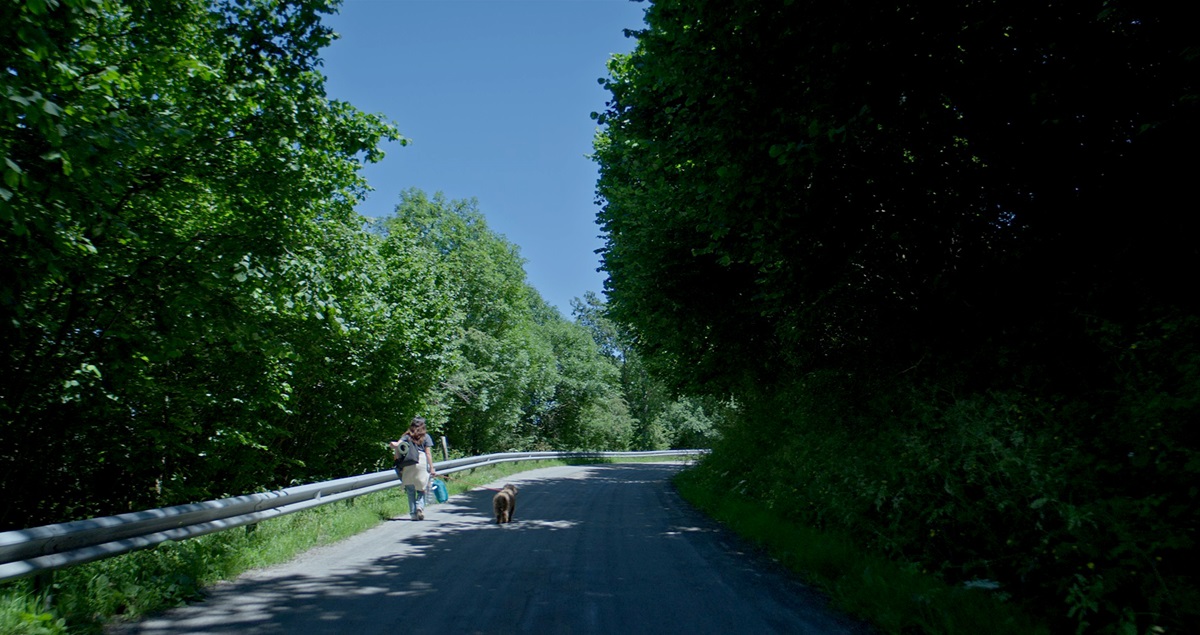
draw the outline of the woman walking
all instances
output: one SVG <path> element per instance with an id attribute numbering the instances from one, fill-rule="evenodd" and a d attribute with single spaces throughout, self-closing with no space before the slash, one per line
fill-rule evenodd
<path id="1" fill-rule="evenodd" d="M 400 476 L 408 498 L 410 519 L 415 520 L 424 520 L 425 494 L 428 489 L 431 477 L 437 475 L 433 468 L 432 453 L 433 442 L 426 430 L 426 420 L 422 417 L 414 417 L 407 431 L 399 440 L 389 442 L 396 457 L 395 468 Z M 402 465 L 402 460 L 406 453 L 401 453 L 409 446 L 405 444 L 411 444 L 416 450 L 416 463 Z"/>

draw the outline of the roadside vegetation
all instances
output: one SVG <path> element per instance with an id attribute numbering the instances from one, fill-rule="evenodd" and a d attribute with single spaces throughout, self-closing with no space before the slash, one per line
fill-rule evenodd
<path id="1" fill-rule="evenodd" d="M 931 635 L 1049 635 L 1055 631 L 1009 599 L 1012 595 L 983 580 L 967 586 L 953 584 L 915 563 L 903 563 L 866 551 L 852 535 L 834 530 L 820 530 L 798 523 L 765 505 L 752 493 L 755 485 L 743 479 L 731 488 L 729 480 L 738 478 L 736 473 L 711 465 L 686 470 L 674 479 L 680 494 L 692 504 L 750 542 L 808 584 L 827 595 L 833 607 L 876 627 L 881 634 L 898 635 L 917 633 Z"/>
<path id="2" fill-rule="evenodd" d="M 1200 297 L 1175 281 L 1200 269 L 1200 248 L 1177 203 L 1193 199 L 1200 128 L 1200 38 L 1178 4 L 1113 0 L 1018 5 L 987 1 L 830 3 L 806 0 L 656 0 L 649 7 L 633 53 L 613 58 L 596 143 L 609 318 L 624 326 L 651 373 L 677 392 L 737 404 L 703 468 L 707 484 L 727 487 L 790 524 L 845 538 L 867 553 L 931 574 L 953 588 L 989 587 L 1061 633 L 1149 634 L 1195 632 L 1200 621 L 1200 589 L 1193 566 L 1200 515 L 1200 435 Z M 935 626 L 912 621 L 914 633 Z"/>

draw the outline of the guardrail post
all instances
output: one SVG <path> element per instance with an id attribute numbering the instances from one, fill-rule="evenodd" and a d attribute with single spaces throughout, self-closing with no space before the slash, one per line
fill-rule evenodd
<path id="1" fill-rule="evenodd" d="M 42 610 L 48 611 L 52 608 L 53 600 L 53 580 L 54 574 L 53 570 L 46 570 L 40 572 L 33 576 L 33 589 L 35 596 L 41 596 L 42 600 Z"/>

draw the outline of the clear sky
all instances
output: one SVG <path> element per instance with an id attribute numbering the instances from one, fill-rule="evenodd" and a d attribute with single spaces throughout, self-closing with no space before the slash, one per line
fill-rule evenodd
<path id="1" fill-rule="evenodd" d="M 457 199 L 475 198 L 490 227 L 520 247 L 529 281 L 551 305 L 570 317 L 570 300 L 589 291 L 602 293 L 604 275 L 597 271 L 600 228 L 595 224 L 597 166 L 588 158 L 596 126 L 589 113 L 602 110 L 609 95 L 596 81 L 607 76 L 605 64 L 612 54 L 632 51 L 636 41 L 623 35 L 623 29 L 641 29 L 647 4 L 625 0 L 345 0 L 340 13 L 325 20 L 341 37 L 323 52 L 327 94 L 367 112 L 384 114 L 411 142 L 409 146 L 386 145 L 387 158 L 363 171 L 374 191 L 358 210 L 366 216 L 390 215 L 401 191 L 411 187 Z"/>

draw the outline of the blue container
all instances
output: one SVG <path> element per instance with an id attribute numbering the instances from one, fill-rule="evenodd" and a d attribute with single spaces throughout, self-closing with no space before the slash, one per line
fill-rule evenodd
<path id="1" fill-rule="evenodd" d="M 432 481 L 431 487 L 435 498 L 438 503 L 443 503 L 447 501 L 449 496 L 447 487 L 444 481 L 435 477 Z"/>

